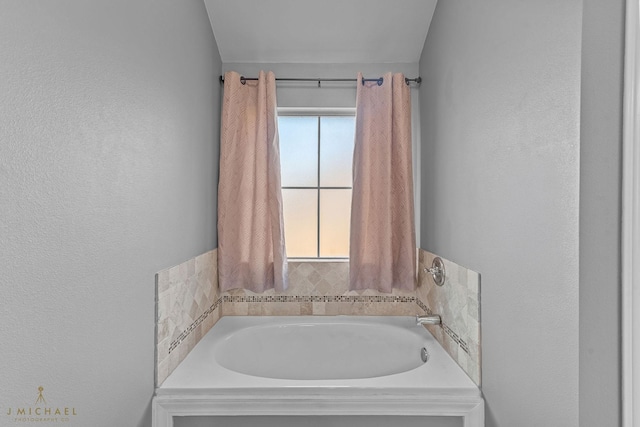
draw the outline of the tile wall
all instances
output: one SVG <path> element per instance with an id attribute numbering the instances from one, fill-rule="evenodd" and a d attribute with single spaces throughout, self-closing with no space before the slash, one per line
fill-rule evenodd
<path id="1" fill-rule="evenodd" d="M 160 385 L 218 320 L 221 315 L 221 299 L 218 286 L 217 257 L 217 250 L 212 250 L 173 267 L 160 271 L 156 275 L 156 386 Z"/>
<path id="2" fill-rule="evenodd" d="M 417 290 L 411 292 L 395 290 L 391 294 L 380 293 L 374 290 L 348 291 L 349 264 L 345 262 L 289 262 L 289 289 L 282 293 L 275 293 L 273 289 L 257 294 L 247 290 L 237 289 L 220 294 L 217 281 L 217 250 L 208 252 L 181 264 L 159 272 L 156 276 L 157 290 L 157 318 L 156 385 L 160 385 L 220 317 L 238 315 L 390 315 L 413 316 L 419 313 L 440 314 L 444 325 L 427 327 L 449 353 L 476 383 L 480 386 L 480 339 L 479 274 L 444 259 L 447 276 L 444 287 L 436 286 L 430 276 L 422 271 L 430 264 L 435 255 L 419 248 L 419 273 Z"/>
<path id="3" fill-rule="evenodd" d="M 477 385 L 481 385 L 481 356 L 480 345 L 481 341 L 480 324 L 480 274 L 458 265 L 443 258 L 446 273 L 444 286 L 436 286 L 430 274 L 424 272 L 425 268 L 431 267 L 432 259 L 437 256 L 420 248 L 419 253 L 419 265 L 418 286 L 416 292 L 416 302 L 425 314 L 439 314 L 442 319 L 442 326 L 426 326 L 445 349 L 463 369 Z"/>
<path id="4" fill-rule="evenodd" d="M 223 315 L 230 315 L 416 315 L 415 292 L 395 291 L 390 294 L 383 294 L 373 290 L 348 291 L 349 266 L 348 262 L 289 262 L 289 288 L 285 292 L 276 294 L 273 289 L 257 294 L 247 290 L 237 289 L 223 293 Z"/>

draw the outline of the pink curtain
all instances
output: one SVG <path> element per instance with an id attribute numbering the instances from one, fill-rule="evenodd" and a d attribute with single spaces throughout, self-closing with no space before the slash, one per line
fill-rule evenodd
<path id="1" fill-rule="evenodd" d="M 375 289 L 382 292 L 391 292 L 393 288 L 415 290 L 416 254 L 414 219 L 411 126 L 411 109 L 410 90 L 402 74 L 385 73 L 381 86 L 375 81 L 362 83 L 362 74 L 358 73 L 355 146 L 353 164 L 353 188 L 350 239 L 350 290 Z"/>
<path id="2" fill-rule="evenodd" d="M 258 293 L 270 288 L 281 291 L 287 288 L 287 262 L 284 239 L 279 147 L 277 123 L 275 75 L 271 72 L 266 74 L 261 70 L 258 81 L 244 80 L 235 72 L 225 73 L 221 131 L 220 170 L 218 197 L 218 256 L 219 284 L 222 291 L 234 288 L 244 288 Z"/>

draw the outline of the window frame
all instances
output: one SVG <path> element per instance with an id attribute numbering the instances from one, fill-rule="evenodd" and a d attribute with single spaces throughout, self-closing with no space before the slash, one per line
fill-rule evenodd
<path id="1" fill-rule="evenodd" d="M 321 122 L 320 117 L 355 117 L 356 111 L 356 107 L 335 108 L 317 107 L 277 107 L 277 114 L 278 118 L 282 116 L 297 116 L 318 117 L 318 135 L 317 139 L 318 147 L 318 172 L 317 186 L 312 187 L 306 186 L 281 186 L 281 190 L 290 189 L 300 189 L 317 190 L 317 206 L 316 217 L 317 221 L 316 232 L 317 241 L 316 248 L 317 257 L 287 257 L 288 262 L 349 262 L 349 257 L 320 257 L 320 231 L 321 223 L 320 219 L 321 213 L 321 206 L 320 202 L 321 194 L 321 190 L 344 190 L 348 189 L 353 190 L 352 186 L 347 187 L 321 186 L 321 182 L 320 178 L 321 170 L 320 164 L 321 160 L 320 152 L 321 148 L 321 136 L 320 132 Z"/>

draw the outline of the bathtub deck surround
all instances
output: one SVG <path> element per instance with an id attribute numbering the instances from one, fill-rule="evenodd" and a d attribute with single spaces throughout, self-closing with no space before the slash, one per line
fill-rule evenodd
<path id="1" fill-rule="evenodd" d="M 217 250 L 214 249 L 170 268 L 161 271 L 156 274 L 156 356 L 155 375 L 156 387 L 159 386 L 215 324 L 221 315 L 220 305 L 221 301 L 218 285 L 217 260 Z"/>
<path id="2" fill-rule="evenodd" d="M 444 259 L 447 274 L 444 286 L 440 287 L 434 284 L 430 274 L 423 272 L 430 265 L 435 255 L 418 249 L 420 270 L 416 292 L 394 289 L 389 293 L 381 293 L 375 290 L 349 291 L 349 264 L 345 262 L 289 262 L 289 288 L 284 292 L 276 292 L 273 288 L 259 294 L 241 288 L 220 293 L 217 284 L 217 250 L 210 251 L 176 266 L 160 271 L 157 275 L 156 387 L 160 385 L 222 316 L 334 316 L 338 315 L 357 316 L 392 316 L 441 315 L 442 324 L 428 327 L 433 335 L 476 384 L 480 386 L 480 341 L 479 274 Z"/>
<path id="3" fill-rule="evenodd" d="M 428 331 L 416 325 L 414 316 L 273 316 L 229 316 L 220 319 L 180 365 L 156 391 L 152 405 L 154 427 L 172 427 L 174 416 L 285 415 L 328 415 L 445 416 L 462 417 L 464 427 L 484 427 L 484 403 L 479 389 L 442 348 Z M 318 380 L 306 375 L 305 367 L 310 370 L 327 360 L 343 354 L 339 348 L 354 345 L 351 335 L 357 329 L 357 334 L 379 333 L 377 340 L 386 340 L 389 333 L 398 341 L 392 350 L 406 346 L 406 351 L 415 353 L 409 365 L 398 367 L 388 355 L 377 361 L 375 356 L 363 359 L 360 363 L 370 363 L 371 370 L 361 375 L 350 375 L 350 370 L 325 372 Z M 288 360 L 288 349 L 278 356 L 275 352 L 284 348 L 288 342 L 298 342 L 296 334 L 309 335 L 308 328 L 317 328 L 316 339 L 326 344 L 325 350 L 301 347 L 300 351 L 308 350 L 308 354 L 297 354 Z M 299 369 L 283 370 L 288 378 L 279 378 L 277 368 L 262 372 L 258 366 L 242 367 L 242 363 L 257 365 L 253 359 L 265 355 L 270 355 L 282 360 L 269 361 L 287 366 L 298 365 Z M 270 337 L 262 354 L 247 351 L 261 335 Z M 427 348 L 430 357 L 425 364 L 420 361 L 420 348 Z M 323 369 L 331 369 L 344 361 L 328 360 Z M 290 371 L 297 372 L 301 378 L 291 377 Z M 368 346 L 366 340 L 359 345 Z"/>
<path id="4" fill-rule="evenodd" d="M 481 352 L 480 313 L 480 275 L 476 272 L 444 259 L 445 277 L 444 284 L 440 286 L 436 285 L 431 274 L 426 271 L 431 266 L 436 255 L 420 248 L 419 252 L 418 275 L 418 287 L 416 291 L 416 301 L 422 312 L 429 315 L 438 314 L 441 318 L 441 325 L 427 325 L 429 330 L 451 356 L 473 380 L 477 385 L 481 385 Z"/>

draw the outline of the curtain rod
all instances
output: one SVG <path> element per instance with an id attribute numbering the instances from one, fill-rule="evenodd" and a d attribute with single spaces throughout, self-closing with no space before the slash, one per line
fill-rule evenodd
<path id="1" fill-rule="evenodd" d="M 353 78 L 349 79 L 341 78 L 276 78 L 275 81 L 318 82 L 318 86 L 319 88 L 322 82 L 357 82 L 357 79 Z M 412 82 L 417 82 L 415 83 L 420 84 L 422 80 L 420 76 L 416 78 L 405 78 L 405 82 L 408 86 Z M 378 77 L 380 78 L 368 79 L 362 78 L 362 84 L 368 81 L 373 81 L 377 82 L 379 86 L 383 84 L 383 77 Z M 254 81 L 259 79 L 257 78 L 251 78 L 240 76 L 241 83 L 244 85 L 248 80 Z M 219 76 L 220 83 L 224 83 L 224 76 Z"/>

